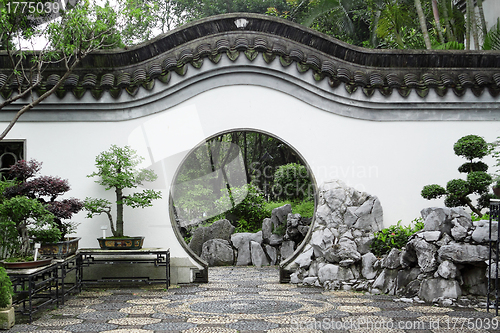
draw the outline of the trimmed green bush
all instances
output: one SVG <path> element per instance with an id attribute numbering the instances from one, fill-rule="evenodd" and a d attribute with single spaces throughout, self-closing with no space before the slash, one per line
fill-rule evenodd
<path id="1" fill-rule="evenodd" d="M 13 287 L 11 281 L 6 272 L 5 268 L 1 267 L 0 268 L 0 308 L 5 308 L 10 306 L 11 304 L 11 298 L 13 294 Z"/>

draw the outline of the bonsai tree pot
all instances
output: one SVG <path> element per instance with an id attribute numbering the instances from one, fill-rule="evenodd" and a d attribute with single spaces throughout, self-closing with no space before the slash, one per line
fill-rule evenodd
<path id="1" fill-rule="evenodd" d="M 134 250 L 141 249 L 143 245 L 144 237 L 142 236 L 138 236 L 136 237 L 127 237 L 119 238 L 115 237 L 111 238 L 97 238 L 100 248 L 104 250 Z"/>
<path id="2" fill-rule="evenodd" d="M 52 243 L 42 244 L 38 251 L 41 255 L 49 257 L 60 258 L 64 258 L 75 254 L 78 248 L 78 243 L 81 237 L 68 237 L 67 240 L 58 242 L 56 243 Z"/>

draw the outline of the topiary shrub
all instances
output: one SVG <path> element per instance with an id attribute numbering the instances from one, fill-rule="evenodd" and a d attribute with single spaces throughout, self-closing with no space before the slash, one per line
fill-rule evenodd
<path id="1" fill-rule="evenodd" d="M 6 308 L 10 306 L 12 302 L 13 288 L 11 281 L 7 274 L 6 269 L 2 267 L 0 267 L 0 308 Z"/>
<path id="2" fill-rule="evenodd" d="M 459 139 L 454 145 L 454 151 L 457 156 L 462 156 L 470 161 L 465 163 L 458 168 L 459 172 L 467 174 L 466 180 L 462 179 L 454 179 L 449 181 L 446 186 L 446 189 L 437 184 L 425 185 L 421 192 L 422 197 L 429 200 L 438 198 L 445 196 L 444 204 L 448 207 L 468 206 L 477 216 L 482 216 L 481 209 L 488 206 L 491 195 L 487 193 L 492 182 L 492 178 L 487 172 L 488 166 L 484 163 L 480 161 L 473 161 L 476 159 L 481 159 L 490 153 L 489 145 L 483 138 L 476 135 L 468 135 Z M 475 206 L 469 197 L 472 193 L 480 196 Z"/>

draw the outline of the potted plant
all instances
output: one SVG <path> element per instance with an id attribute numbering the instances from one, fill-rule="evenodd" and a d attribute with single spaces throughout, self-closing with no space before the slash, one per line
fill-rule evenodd
<path id="1" fill-rule="evenodd" d="M 135 150 L 127 146 L 121 148 L 113 144 L 108 151 L 101 152 L 96 158 L 95 164 L 98 171 L 92 173 L 87 177 L 100 177 L 95 182 L 105 187 L 106 190 L 114 189 L 116 197 L 115 199 L 116 211 L 116 220 L 114 221 L 111 212 L 112 203 L 109 200 L 87 197 L 84 202 L 84 208 L 88 212 L 87 217 L 90 218 L 96 215 L 106 214 L 109 220 L 111 231 L 114 236 L 106 238 L 97 238 L 102 249 L 138 249 L 142 247 L 144 236 L 134 237 L 124 236 L 124 217 L 123 219 L 124 206 L 128 206 L 132 208 L 143 208 L 152 206 L 152 201 L 161 198 L 161 192 L 148 189 L 145 189 L 140 192 L 126 194 L 125 190 L 135 188 L 146 181 L 150 182 L 156 180 L 157 176 L 153 170 L 136 168 L 144 158 L 137 155 Z"/>
<path id="2" fill-rule="evenodd" d="M 43 205 L 53 216 L 53 222 L 60 232 L 59 238 L 54 241 L 50 229 L 40 229 L 36 234 L 36 241 L 42 243 L 39 253 L 43 255 L 54 257 L 65 257 L 75 253 L 78 247 L 79 237 L 68 237 L 67 235 L 74 232 L 78 224 L 69 220 L 72 216 L 83 208 L 83 202 L 77 198 L 61 199 L 59 198 L 71 189 L 67 180 L 52 176 L 38 176 L 42 163 L 33 159 L 29 161 L 21 160 L 10 167 L 8 174 L 13 181 L 14 185 L 6 188 L 3 195 L 7 198 L 12 198 L 18 196 L 23 196 L 37 201 Z"/>
<path id="3" fill-rule="evenodd" d="M 12 308 L 12 303 L 13 287 L 11 281 L 6 272 L 5 268 L 0 267 L 0 329 L 6 330 L 11 328 L 15 323 L 15 314 L 13 306 Z"/>
<path id="4" fill-rule="evenodd" d="M 45 260 L 33 261 L 34 253 L 32 245 L 35 238 L 41 238 L 53 242 L 58 240 L 61 234 L 54 222 L 54 215 L 47 210 L 43 205 L 35 199 L 28 198 L 24 196 L 17 196 L 10 198 L 2 198 L 0 205 L 0 247 L 4 260 L 3 265 L 8 268 L 22 268 L 35 267 L 46 264 L 49 264 L 51 260 Z M 6 186 L 5 181 L 0 184 Z"/>

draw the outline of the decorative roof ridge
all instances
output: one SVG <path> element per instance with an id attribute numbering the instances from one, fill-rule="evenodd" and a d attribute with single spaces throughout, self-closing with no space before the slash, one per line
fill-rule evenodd
<path id="1" fill-rule="evenodd" d="M 218 64 L 221 54 L 226 54 L 234 62 L 242 52 L 252 62 L 260 53 L 267 63 L 279 58 L 281 65 L 286 67 L 295 62 L 299 72 L 311 70 L 316 80 L 328 79 L 331 87 L 336 88 L 342 82 L 350 93 L 361 87 L 368 97 L 377 89 L 384 95 L 390 95 L 395 88 L 403 96 L 407 96 L 413 88 L 422 97 L 426 96 L 431 87 L 442 97 L 450 87 L 459 97 L 469 88 L 478 96 L 486 89 L 495 97 L 500 93 L 500 52 L 486 51 L 372 50 L 350 45 L 298 24 L 266 15 L 236 13 L 216 16 L 189 23 L 152 40 L 125 50 L 101 50 L 88 55 L 56 94 L 62 98 L 68 90 L 80 98 L 88 89 L 96 99 L 105 91 L 109 91 L 113 97 L 118 97 L 123 89 L 134 96 L 140 86 L 151 90 L 156 79 L 168 83 L 172 70 L 184 76 L 188 63 L 199 69 L 207 58 Z M 63 72 L 61 68 L 53 67 L 47 69 L 37 93 L 43 93 L 48 87 L 53 86 Z M 1 94 L 5 98 L 11 94 L 17 81 L 13 81 Z M 9 68 L 0 68 L 0 86 L 6 79 Z M 7 63 L 1 60 L 6 54 L 0 54 L 0 64 Z"/>

